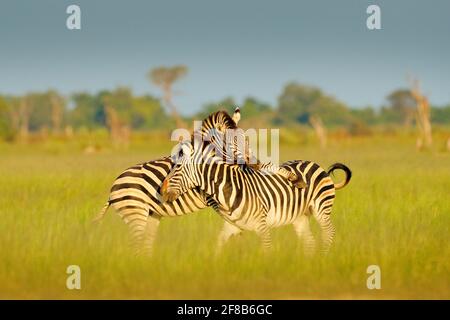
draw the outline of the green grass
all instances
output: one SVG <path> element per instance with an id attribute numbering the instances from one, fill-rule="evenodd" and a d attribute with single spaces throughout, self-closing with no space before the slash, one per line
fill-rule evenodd
<path id="1" fill-rule="evenodd" d="M 438 151 L 420 153 L 414 150 L 414 138 L 355 138 L 334 143 L 325 152 L 311 145 L 285 146 L 281 151 L 282 159 L 311 159 L 326 167 L 336 161 L 345 163 L 353 170 L 354 176 L 349 186 L 338 192 L 332 216 L 337 232 L 332 252 L 327 256 L 305 257 L 291 226 L 274 230 L 274 250 L 267 255 L 261 255 L 257 236 L 248 232 L 230 241 L 222 255 L 215 260 L 213 254 L 217 236 L 222 224 L 221 220 L 210 208 L 183 218 L 162 219 L 154 254 L 151 259 L 135 258 L 130 254 L 126 227 L 112 209 L 100 226 L 92 226 L 90 221 L 103 205 L 113 180 L 126 166 L 168 154 L 171 146 L 133 146 L 127 151 L 104 150 L 97 154 L 83 154 L 80 148 L 58 145 L 20 146 L 0 145 L 0 298 L 64 298 L 73 299 L 92 298 L 205 299 L 222 298 L 276 299 L 321 298 L 402 298 L 450 298 L 450 252 L 448 242 L 450 219 L 450 154 Z M 72 264 L 81 266 L 82 290 L 66 290 L 66 267 Z M 380 265 L 382 274 L 382 290 L 366 289 L 366 268 L 373 264 Z"/>

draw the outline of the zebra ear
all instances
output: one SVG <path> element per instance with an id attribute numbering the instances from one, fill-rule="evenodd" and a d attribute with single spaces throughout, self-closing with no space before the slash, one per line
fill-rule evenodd
<path id="1" fill-rule="evenodd" d="M 183 151 L 182 148 L 182 144 L 180 141 L 172 150 L 170 158 L 172 159 L 172 161 L 176 163 L 182 156 Z"/>
<path id="2" fill-rule="evenodd" d="M 241 116 L 239 107 L 235 107 L 237 108 L 235 110 L 232 118 L 236 125 L 237 125 L 240 120 Z"/>
<path id="3" fill-rule="evenodd" d="M 191 153 L 191 147 L 190 143 L 185 143 L 181 145 L 181 149 L 183 157 L 184 156 L 189 156 Z"/>

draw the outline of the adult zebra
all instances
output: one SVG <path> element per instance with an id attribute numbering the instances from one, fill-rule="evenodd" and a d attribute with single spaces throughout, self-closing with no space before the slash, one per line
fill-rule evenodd
<path id="1" fill-rule="evenodd" d="M 111 205 L 129 227 L 131 243 L 136 254 L 151 254 L 161 218 L 180 216 L 195 212 L 208 206 L 217 207 L 212 198 L 206 195 L 199 189 L 190 190 L 174 202 L 170 203 L 163 203 L 159 192 L 163 181 L 174 165 L 174 160 L 169 156 L 130 167 L 120 174 L 113 183 L 108 200 L 103 208 L 93 221 L 98 221 L 102 219 Z M 225 134 L 226 130 L 235 130 L 240 119 L 240 111 L 237 107 L 232 118 L 226 112 L 220 111 L 212 114 L 203 121 L 200 130 L 202 137 L 209 139 L 216 150 L 223 150 L 224 158 L 229 147 L 233 158 L 243 157 L 242 152 L 238 146 L 234 143 L 228 147 L 223 144 L 225 140 L 218 137 Z M 280 170 L 280 174 L 285 174 L 285 178 L 295 183 L 303 180 L 298 180 L 297 176 L 285 170 Z M 276 167 L 268 164 L 261 166 L 264 171 L 277 171 Z M 218 139 L 211 139 L 211 135 Z"/>
<path id="2" fill-rule="evenodd" d="M 304 240 L 305 250 L 308 254 L 315 250 L 315 241 L 310 229 L 309 220 L 311 215 L 315 217 L 322 230 L 322 252 L 328 252 L 333 240 L 335 230 L 330 218 L 331 210 L 335 196 L 335 190 L 342 188 L 351 180 L 351 172 L 349 168 L 339 163 L 333 164 L 327 172 L 314 162 L 297 160 L 288 162 L 282 165 L 283 168 L 305 178 L 307 186 L 301 189 L 293 187 L 278 175 L 267 175 L 248 166 L 234 165 L 227 164 L 222 158 L 216 156 L 210 144 L 206 143 L 202 145 L 185 142 L 180 145 L 182 155 L 164 182 L 161 190 L 163 199 L 170 202 L 176 200 L 186 192 L 193 188 L 199 188 L 213 199 L 217 205 L 216 209 L 228 223 L 219 235 L 219 250 L 230 237 L 244 230 L 256 231 L 261 238 L 264 248 L 269 248 L 271 244 L 270 228 L 293 223 L 297 235 Z M 329 175 L 338 169 L 344 170 L 346 177 L 342 183 L 334 184 Z"/>
<path id="3" fill-rule="evenodd" d="M 190 190 L 174 202 L 166 203 L 161 199 L 160 190 L 162 183 L 173 167 L 175 159 L 171 157 L 164 157 L 130 167 L 118 176 L 113 183 L 108 200 L 94 221 L 99 222 L 105 215 L 110 206 L 114 208 L 122 219 L 129 227 L 131 244 L 135 253 L 140 254 L 151 255 L 161 217 L 176 217 L 195 212 L 208 206 L 215 207 L 212 198 L 206 195 L 199 189 Z M 204 135 L 215 131 L 211 129 L 217 129 L 220 133 L 227 129 L 236 129 L 240 118 L 240 111 L 237 107 L 232 118 L 225 112 L 216 112 L 202 122 L 201 129 Z M 238 149 L 233 147 L 233 152 L 237 153 Z"/>

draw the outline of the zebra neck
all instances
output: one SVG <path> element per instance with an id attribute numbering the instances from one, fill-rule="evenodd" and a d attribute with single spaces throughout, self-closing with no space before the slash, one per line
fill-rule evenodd
<path id="1" fill-rule="evenodd" d="M 205 193 L 209 195 L 213 195 L 218 192 L 219 186 L 222 182 L 221 177 L 223 177 L 223 171 L 226 166 L 224 166 L 221 164 L 214 161 L 207 164 L 203 165 L 200 173 L 201 177 L 201 183 L 200 187 Z"/>

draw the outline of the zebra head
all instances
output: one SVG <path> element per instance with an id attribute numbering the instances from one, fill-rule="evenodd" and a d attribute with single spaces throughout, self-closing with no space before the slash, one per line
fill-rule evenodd
<path id="1" fill-rule="evenodd" d="M 240 145 L 245 142 L 244 134 L 237 130 L 237 124 L 240 119 L 240 109 L 236 108 L 232 118 L 226 111 L 219 111 L 211 114 L 202 121 L 202 126 L 194 132 L 191 142 L 180 142 L 176 151 L 172 158 L 175 163 L 171 171 L 164 180 L 160 190 L 163 201 L 173 201 L 188 190 L 201 185 L 201 169 L 200 165 L 210 156 L 217 156 L 229 162 L 245 163 L 245 157 L 242 152 L 244 148 Z"/>
<path id="2" fill-rule="evenodd" d="M 195 149 L 191 141 L 179 142 L 179 147 L 173 158 L 174 162 L 175 162 L 170 172 L 163 181 L 161 188 L 161 194 L 163 201 L 167 201 L 171 202 L 175 200 L 184 193 L 200 184 L 200 175 L 198 174 L 199 164 L 201 161 L 201 152 L 196 154 Z"/>

